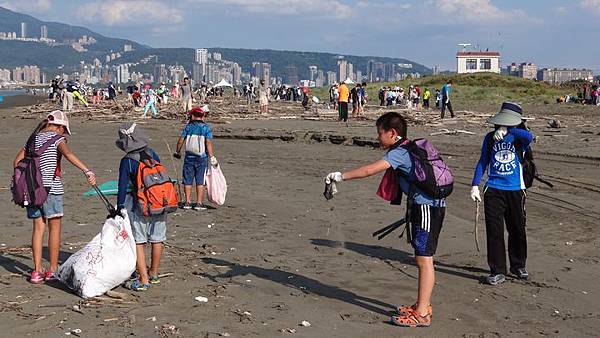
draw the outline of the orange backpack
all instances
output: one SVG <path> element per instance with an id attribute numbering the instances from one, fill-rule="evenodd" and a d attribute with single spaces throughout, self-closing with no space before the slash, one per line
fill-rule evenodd
<path id="1" fill-rule="evenodd" d="M 164 213 L 170 213 L 176 211 L 178 207 L 178 196 L 174 185 L 165 168 L 158 162 L 152 159 L 141 159 L 139 163 L 136 186 L 137 186 L 137 195 L 139 207 L 144 216 L 160 215 Z"/>

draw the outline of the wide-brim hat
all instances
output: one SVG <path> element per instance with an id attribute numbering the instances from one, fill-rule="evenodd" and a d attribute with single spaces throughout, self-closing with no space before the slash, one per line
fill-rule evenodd
<path id="1" fill-rule="evenodd" d="M 504 102 L 501 107 L 500 111 L 493 116 L 487 119 L 487 122 L 491 124 L 510 127 L 517 126 L 522 123 L 523 116 L 522 115 L 522 109 L 520 105 L 516 103 L 510 102 Z"/>
<path id="2" fill-rule="evenodd" d="M 149 139 L 137 124 L 132 122 L 126 122 L 121 124 L 119 128 L 117 141 L 115 142 L 117 147 L 127 153 L 134 151 L 143 149 L 147 147 L 149 143 Z"/>

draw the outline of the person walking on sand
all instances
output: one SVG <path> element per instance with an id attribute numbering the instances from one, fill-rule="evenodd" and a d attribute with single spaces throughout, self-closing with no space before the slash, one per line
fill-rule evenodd
<path id="1" fill-rule="evenodd" d="M 182 106 L 183 110 L 186 114 L 188 112 L 192 109 L 193 97 L 193 90 L 188 77 L 186 77 L 185 76 L 183 85 L 180 88 L 181 95 L 182 99 Z"/>
<path id="2" fill-rule="evenodd" d="M 209 125 L 204 122 L 203 118 L 207 115 L 208 111 L 207 106 L 205 109 L 196 107 L 189 111 L 190 121 L 183 130 L 176 147 L 176 153 L 172 155 L 179 160 L 181 157 L 181 151 L 185 142 L 185 156 L 183 168 L 183 180 L 185 197 L 186 201 L 182 209 L 207 210 L 203 203 L 206 183 L 205 178 L 208 160 L 213 167 L 219 163 L 214 155 L 212 141 L 213 136 Z M 195 184 L 197 202 L 192 204 L 191 200 L 192 188 Z"/>
<path id="3" fill-rule="evenodd" d="M 486 279 L 486 284 L 495 285 L 503 283 L 507 273 L 505 243 L 504 238 L 504 224 L 508 233 L 508 253 L 511 273 L 520 279 L 528 279 L 529 275 L 526 269 L 527 247 L 526 235 L 525 188 L 522 159 L 525 151 L 533 140 L 533 135 L 523 127 L 521 106 L 511 102 L 506 102 L 502 104 L 500 112 L 488 119 L 488 123 L 493 124 L 495 130 L 484 137 L 480 158 L 475 169 L 470 196 L 477 203 L 482 202 L 479 190 L 480 181 L 487 169 L 488 176 L 484 191 L 484 203 L 487 243 L 487 258 L 490 269 L 490 274 Z"/>
<path id="4" fill-rule="evenodd" d="M 151 285 L 159 285 L 160 281 L 158 271 L 166 237 L 166 214 L 144 216 L 137 198 L 137 179 L 140 162 L 150 159 L 160 163 L 160 159 L 154 150 L 149 147 L 149 141 L 147 137 L 136 123 L 125 122 L 119 128 L 116 146 L 127 154 L 120 160 L 117 201 L 117 210 L 126 209 L 131 221 L 132 233 L 136 243 L 137 267 L 137 278 L 125 284 L 126 288 L 136 291 L 146 291 Z M 150 269 L 147 268 L 145 249 L 147 243 L 151 244 L 151 262 Z M 135 188 L 129 192 L 130 186 Z"/>
<path id="5" fill-rule="evenodd" d="M 339 120 L 343 122 L 347 122 L 348 118 L 348 106 L 349 96 L 350 94 L 348 89 L 345 83 L 345 81 L 342 81 L 338 89 L 339 96 L 338 98 L 339 116 Z"/>
<path id="6" fill-rule="evenodd" d="M 414 178 L 413 162 L 408 151 L 404 146 L 408 143 L 407 134 L 407 123 L 401 115 L 395 112 L 388 112 L 378 118 L 376 122 L 379 144 L 387 151 L 383 158 L 365 166 L 344 173 L 335 172 L 328 174 L 325 179 L 325 184 L 339 183 L 345 181 L 369 177 L 390 169 L 401 172 L 397 176 L 399 180 L 399 187 L 403 193 L 407 194 L 412 211 L 408 220 L 413 235 L 411 243 L 415 251 L 416 261 L 419 270 L 417 302 L 411 306 L 403 306 L 397 309 L 397 315 L 392 316 L 391 323 L 406 327 L 426 327 L 431 325 L 432 308 L 430 302 L 435 280 L 433 257 L 437 249 L 438 239 L 444 219 L 446 203 L 444 199 L 433 199 L 414 186 Z"/>
<path id="7" fill-rule="evenodd" d="M 361 84 L 356 84 L 354 88 L 352 88 L 350 92 L 350 96 L 352 103 L 352 118 L 356 119 L 358 117 L 360 108 L 360 94 Z"/>
<path id="8" fill-rule="evenodd" d="M 258 96 L 260 109 L 260 113 L 263 114 L 268 114 L 269 94 L 269 89 L 266 85 L 264 80 L 260 80 L 260 82 L 258 88 Z"/>
<path id="9" fill-rule="evenodd" d="M 40 170 L 44 187 L 48 190 L 49 194 L 42 206 L 26 206 L 27 216 L 33 222 L 32 245 L 32 251 L 34 267 L 30 277 L 30 283 L 38 284 L 55 279 L 54 273 L 58 267 L 61 238 L 61 222 L 64 215 L 63 202 L 64 189 L 61 177 L 61 157 L 65 158 L 84 173 L 90 186 L 96 184 L 95 174 L 73 153 L 67 143 L 65 135 L 71 135 L 67 113 L 57 110 L 50 113 L 47 117 L 36 129 L 31 136 L 25 147 L 20 150 L 14 159 L 13 166 L 17 167 L 18 163 L 26 157 L 26 151 L 35 151 L 45 148 L 40 157 Z M 48 227 L 48 246 L 50 265 L 49 270 L 44 270 L 42 263 L 43 239 L 46 226 Z"/>
<path id="10" fill-rule="evenodd" d="M 431 93 L 429 89 L 427 88 L 426 87 L 423 93 L 423 108 L 428 109 L 430 108 L 430 101 Z"/>
<path id="11" fill-rule="evenodd" d="M 156 103 L 156 96 L 154 90 L 150 87 L 147 91 L 146 100 L 147 98 L 143 113 L 142 118 L 146 118 L 148 110 L 151 109 L 152 111 L 152 118 L 156 118 L 158 116 L 157 112 Z"/>
<path id="12" fill-rule="evenodd" d="M 444 117 L 445 113 L 446 106 L 447 107 L 451 115 L 451 119 L 455 117 L 451 101 L 451 94 L 453 82 L 454 81 L 450 80 L 442 87 L 441 94 L 441 119 L 445 118 Z"/>

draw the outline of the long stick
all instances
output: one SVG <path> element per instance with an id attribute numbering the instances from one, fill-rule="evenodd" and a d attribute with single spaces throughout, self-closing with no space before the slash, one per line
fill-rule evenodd
<path id="1" fill-rule="evenodd" d="M 480 202 L 478 201 L 476 201 L 476 212 L 474 230 L 475 241 L 476 247 L 478 252 L 480 252 L 479 239 L 478 232 L 479 222 L 480 206 Z"/>
<path id="2" fill-rule="evenodd" d="M 166 145 L 169 155 L 168 155 L 170 159 L 173 169 L 174 173 L 178 175 L 177 177 L 179 177 L 179 173 L 178 172 L 174 161 L 172 155 L 173 157 L 173 153 L 171 148 L 169 144 L 165 138 L 163 138 L 163 140 Z M 181 190 L 180 180 L 178 178 L 177 183 L 178 191 L 180 199 L 182 197 Z"/>

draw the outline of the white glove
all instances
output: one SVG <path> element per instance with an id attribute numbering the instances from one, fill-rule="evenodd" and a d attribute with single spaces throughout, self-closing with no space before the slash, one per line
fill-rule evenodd
<path id="1" fill-rule="evenodd" d="M 479 188 L 478 186 L 472 186 L 470 194 L 471 199 L 476 202 L 481 202 L 481 198 Z"/>
<path id="2" fill-rule="evenodd" d="M 212 166 L 217 166 L 218 164 L 218 162 L 215 156 L 211 156 L 210 158 L 210 162 Z"/>
<path id="3" fill-rule="evenodd" d="M 328 184 L 334 183 L 338 183 L 343 181 L 343 176 L 341 172 L 335 172 L 328 174 L 325 179 L 325 183 Z"/>
<path id="4" fill-rule="evenodd" d="M 507 128 L 503 126 L 500 126 L 495 132 L 493 136 L 494 140 L 494 141 L 498 142 L 502 140 L 506 135 L 507 133 Z"/>
<path id="5" fill-rule="evenodd" d="M 325 179 L 325 183 L 327 184 L 331 184 L 332 194 L 333 195 L 337 194 L 338 192 L 336 183 L 342 182 L 343 180 L 343 176 L 341 172 L 334 172 L 329 174 L 328 174 Z"/>

